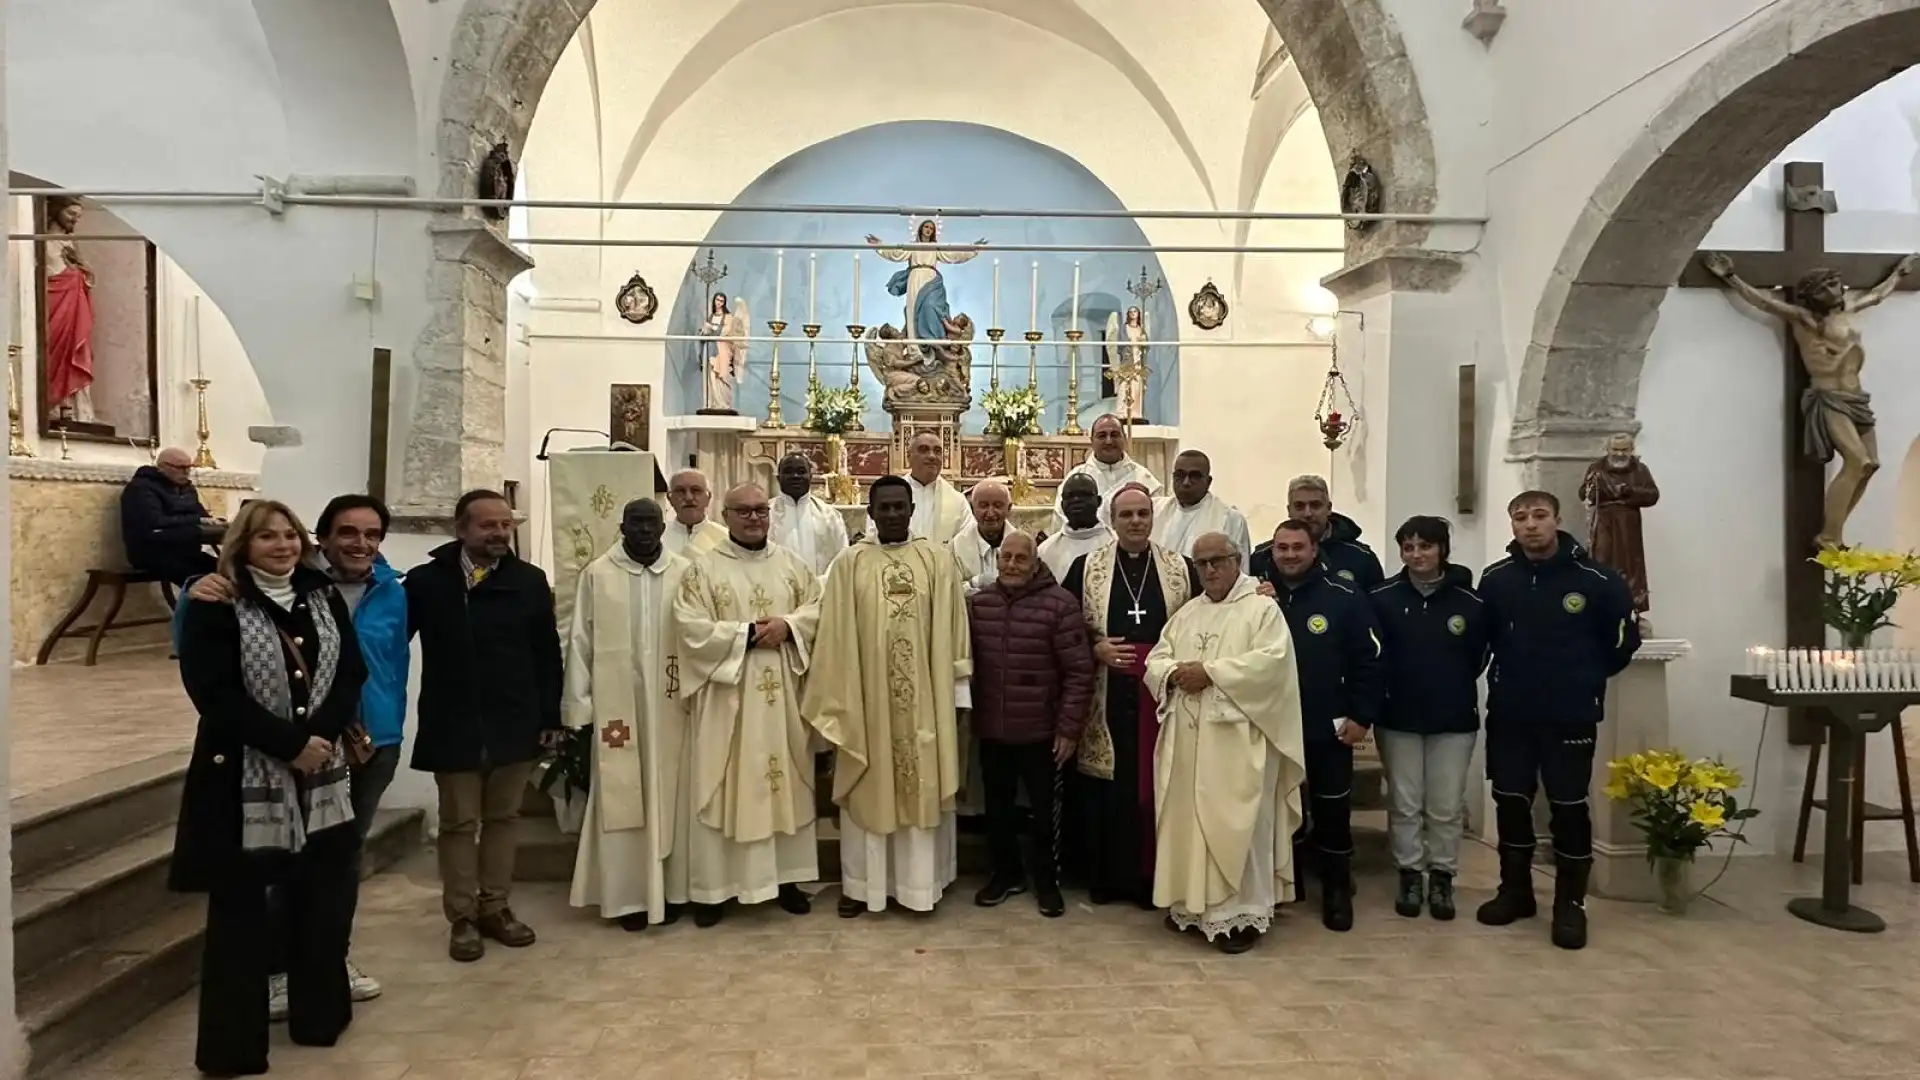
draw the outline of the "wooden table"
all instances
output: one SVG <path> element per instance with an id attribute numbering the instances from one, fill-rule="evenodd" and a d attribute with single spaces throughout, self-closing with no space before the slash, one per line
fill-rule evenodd
<path id="1" fill-rule="evenodd" d="M 1855 774 L 1861 737 L 1887 727 L 1903 708 L 1920 703 L 1920 691 L 1831 691 L 1785 692 L 1769 690 L 1763 677 L 1736 675 L 1730 678 L 1730 695 L 1736 698 L 1783 708 L 1802 707 L 1829 732 L 1822 895 L 1790 899 L 1786 909 L 1798 918 L 1826 927 L 1855 933 L 1877 933 L 1887 928 L 1883 918 L 1850 902 L 1852 871 L 1853 787 L 1861 779 Z"/>

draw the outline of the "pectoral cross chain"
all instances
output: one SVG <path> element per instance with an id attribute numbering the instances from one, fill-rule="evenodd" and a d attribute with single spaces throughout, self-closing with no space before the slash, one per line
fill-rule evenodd
<path id="1" fill-rule="evenodd" d="M 1125 612 L 1131 617 L 1133 622 L 1136 626 L 1140 625 L 1146 612 L 1136 601 L 1136 606 Z"/>

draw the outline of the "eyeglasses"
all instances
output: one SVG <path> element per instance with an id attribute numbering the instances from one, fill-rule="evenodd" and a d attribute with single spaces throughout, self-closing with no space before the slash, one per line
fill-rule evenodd
<path id="1" fill-rule="evenodd" d="M 744 518 L 751 519 L 766 518 L 770 517 L 770 506 L 766 505 L 751 507 L 727 507 L 726 512 L 732 514 L 736 514 Z"/>
<path id="2" fill-rule="evenodd" d="M 1225 555 L 1206 559 L 1198 559 L 1194 560 L 1197 567 L 1203 571 L 1211 569 L 1222 569 L 1229 565 L 1238 568 L 1241 558 L 1237 555 Z"/>

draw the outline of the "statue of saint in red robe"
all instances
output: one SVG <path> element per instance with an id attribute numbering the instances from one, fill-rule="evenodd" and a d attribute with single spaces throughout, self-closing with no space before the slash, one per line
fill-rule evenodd
<path id="1" fill-rule="evenodd" d="M 92 297 L 93 275 L 79 254 L 77 243 L 68 239 L 48 244 L 45 284 L 45 312 L 46 404 L 53 417 L 88 422 L 94 419 L 89 389 L 94 380 L 92 345 L 94 314 Z M 82 207 L 76 199 L 48 198 L 47 215 L 50 231 L 72 235 L 77 231 Z"/>

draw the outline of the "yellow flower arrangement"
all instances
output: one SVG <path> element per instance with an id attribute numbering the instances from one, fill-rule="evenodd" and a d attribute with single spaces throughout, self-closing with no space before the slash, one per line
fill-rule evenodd
<path id="1" fill-rule="evenodd" d="M 1887 616 L 1903 592 L 1920 584 L 1920 555 L 1846 547 L 1826 547 L 1812 560 L 1826 572 L 1823 620 L 1841 634 L 1848 647 L 1864 647 L 1873 631 L 1894 625 Z"/>
<path id="2" fill-rule="evenodd" d="M 1692 860 L 1699 849 L 1710 848 L 1713 840 L 1725 837 L 1737 842 L 1744 838 L 1728 830 L 1729 824 L 1755 817 L 1759 811 L 1741 807 L 1733 793 L 1743 782 L 1739 771 L 1713 759 L 1690 759 L 1674 750 L 1648 750 L 1608 762 L 1609 778 L 1602 792 L 1611 800 L 1630 803 L 1632 822 L 1646 836 L 1649 860 L 1664 858 Z"/>

